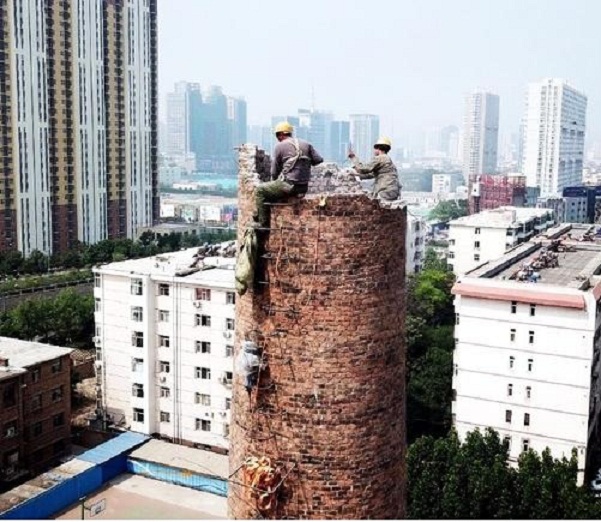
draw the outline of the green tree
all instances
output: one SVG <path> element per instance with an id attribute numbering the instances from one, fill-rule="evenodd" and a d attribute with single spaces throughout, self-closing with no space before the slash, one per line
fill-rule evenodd
<path id="1" fill-rule="evenodd" d="M 465 216 L 468 214 L 467 200 L 450 200 L 446 201 L 440 201 L 434 209 L 430 212 L 429 219 L 445 222 Z"/>
<path id="2" fill-rule="evenodd" d="M 60 293 L 55 299 L 51 300 L 49 304 L 53 320 L 51 342 L 57 345 L 83 347 L 89 345 L 94 334 L 94 298 L 90 295 L 81 295 L 72 289 L 68 289 Z"/>

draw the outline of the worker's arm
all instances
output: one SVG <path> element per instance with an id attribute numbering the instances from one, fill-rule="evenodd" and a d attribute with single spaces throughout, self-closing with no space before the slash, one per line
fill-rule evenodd
<path id="1" fill-rule="evenodd" d="M 324 161 L 322 156 L 316 151 L 314 147 L 310 143 L 309 148 L 309 156 L 311 160 L 311 164 L 314 166 L 321 164 Z"/>
<path id="2" fill-rule="evenodd" d="M 366 164 L 363 164 L 355 155 L 351 158 L 353 166 L 356 171 L 361 179 L 370 179 L 375 177 L 379 167 L 380 163 L 377 158 Z"/>
<path id="3" fill-rule="evenodd" d="M 283 161 L 281 147 L 279 143 L 275 145 L 271 168 L 271 179 L 274 180 L 278 178 L 283 168 Z"/>

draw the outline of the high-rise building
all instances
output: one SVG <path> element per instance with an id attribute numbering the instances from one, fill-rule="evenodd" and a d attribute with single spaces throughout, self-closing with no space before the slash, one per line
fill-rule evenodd
<path id="1" fill-rule="evenodd" d="M 201 84 L 184 82 L 175 83 L 174 91 L 167 94 L 167 123 L 165 153 L 170 156 L 181 157 L 192 154 L 198 149 L 199 133 L 198 127 L 200 123 L 202 104 Z"/>
<path id="2" fill-rule="evenodd" d="M 459 152 L 459 129 L 454 125 L 444 126 L 440 131 L 440 144 L 441 150 L 446 157 L 450 159 L 457 159 Z"/>
<path id="3" fill-rule="evenodd" d="M 247 141 L 247 103 L 243 98 L 227 97 L 227 114 L 230 134 L 229 139 L 229 145 L 233 153 L 235 148 Z"/>
<path id="4" fill-rule="evenodd" d="M 69 249 L 77 240 L 89 243 L 112 237 L 132 237 L 138 227 L 151 225 L 158 217 L 157 166 L 157 0 L 116 0 L 108 3 L 95 0 L 33 2 L 25 0 L 0 0 L 3 23 L 0 32 L 0 55 L 3 61 L 0 83 L 0 140 L 2 144 L 0 173 L 0 251 L 19 249 L 26 255 L 36 250 L 48 253 Z"/>
<path id="5" fill-rule="evenodd" d="M 481 91 L 476 91 L 466 97 L 465 104 L 463 146 L 463 171 L 466 178 L 474 174 L 495 174 L 497 167 L 497 156 L 499 121 L 499 99 L 497 95 Z"/>
<path id="6" fill-rule="evenodd" d="M 248 142 L 256 145 L 265 151 L 270 154 L 274 144 L 275 139 L 273 135 L 271 126 L 263 125 L 248 125 Z"/>
<path id="7" fill-rule="evenodd" d="M 332 121 L 330 127 L 330 146 L 329 157 L 327 158 L 338 163 L 344 163 L 347 159 L 348 151 L 350 143 L 350 123 L 347 121 Z"/>
<path id="8" fill-rule="evenodd" d="M 524 133 L 523 170 L 529 186 L 540 186 L 542 196 L 559 194 L 564 187 L 580 185 L 582 180 L 587 97 L 560 79 L 550 78 L 530 84 L 528 88 L 525 126 Z"/>
<path id="9" fill-rule="evenodd" d="M 355 153 L 360 159 L 365 161 L 370 159 L 373 155 L 373 145 L 377 140 L 380 132 L 379 125 L 379 118 L 377 115 L 365 114 L 352 114 L 350 117 L 350 125 L 351 145 Z"/>

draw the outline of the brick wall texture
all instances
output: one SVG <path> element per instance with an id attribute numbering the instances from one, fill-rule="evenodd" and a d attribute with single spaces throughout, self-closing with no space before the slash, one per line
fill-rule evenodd
<path id="1" fill-rule="evenodd" d="M 310 190 L 309 196 L 290 205 L 272 207 L 271 231 L 265 245 L 261 280 L 267 282 L 238 299 L 236 313 L 237 352 L 242 341 L 255 334 L 267 365 L 261 373 L 258 386 L 249 396 L 239 375 L 235 375 L 230 447 L 229 517 L 239 519 L 267 518 L 286 519 L 387 519 L 404 517 L 406 472 L 404 302 L 404 255 L 406 214 L 404 208 L 383 208 L 368 196 L 350 191 L 347 195 L 335 189 L 336 179 L 330 179 L 331 194 Z M 259 513 L 239 468 L 247 457 L 270 457 L 281 469 L 283 480 L 272 511 Z M 240 153 L 240 235 L 253 212 L 252 191 L 265 163 L 253 146 L 245 146 Z M 323 180 L 314 179 L 314 187 L 325 187 Z"/>

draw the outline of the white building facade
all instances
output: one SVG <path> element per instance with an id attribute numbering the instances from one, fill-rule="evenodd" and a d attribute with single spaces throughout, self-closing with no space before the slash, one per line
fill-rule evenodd
<path id="1" fill-rule="evenodd" d="M 601 334 L 601 319 L 599 315 L 600 279 L 592 274 L 601 264 L 601 256 L 598 251 L 587 257 L 593 261 L 594 268 L 583 278 L 582 267 L 577 266 L 561 281 L 562 276 L 551 275 L 546 281 L 548 271 L 553 272 L 555 268 L 541 269 L 541 281 L 537 284 L 510 281 L 508 273 L 523 263 L 532 252 L 521 258 L 517 254 L 513 260 L 504 259 L 495 272 L 494 266 L 482 268 L 458 281 L 454 288 L 456 314 L 453 387 L 453 423 L 461 439 L 470 431 L 492 427 L 509 446 L 510 462 L 515 463 L 522 452 L 531 449 L 541 454 L 548 447 L 555 458 L 570 458 L 573 449 L 577 450 L 580 482 L 586 468 L 594 475 L 599 465 L 598 437 L 599 433 L 599 353 Z M 564 257 L 559 260 L 569 270 L 570 262 Z M 580 256 L 578 252 L 569 252 L 567 256 Z"/>
<path id="2" fill-rule="evenodd" d="M 449 251 L 447 257 L 447 261 L 456 275 L 461 275 L 488 261 L 498 258 L 509 250 L 552 227 L 555 223 L 554 212 L 550 209 L 542 208 L 538 209 L 517 207 L 501 207 L 497 209 L 484 211 L 477 214 L 456 219 L 449 223 Z"/>
<path id="3" fill-rule="evenodd" d="M 405 238 L 406 244 L 406 275 L 417 273 L 422 270 L 425 256 L 426 222 L 423 218 L 407 213 L 407 219 L 406 234 Z"/>
<path id="4" fill-rule="evenodd" d="M 235 323 L 234 258 L 210 258 L 213 269 L 191 269 L 197 248 L 144 259 L 110 264 L 95 270 L 96 330 L 97 362 L 102 384 L 102 407 L 116 423 L 137 432 L 157 435 L 176 443 L 193 444 L 216 448 L 228 448 Z"/>
<path id="5" fill-rule="evenodd" d="M 529 84 L 527 96 L 522 167 L 527 179 L 528 186 L 538 186 L 541 190 L 541 196 L 560 195 L 563 188 L 582 184 L 587 100 L 586 96 L 569 85 L 563 80 L 551 78 Z"/>
<path id="6" fill-rule="evenodd" d="M 463 171 L 466 181 L 472 174 L 496 174 L 497 166 L 499 120 L 499 95 L 481 91 L 477 91 L 467 96 L 465 102 L 463 144 Z"/>

